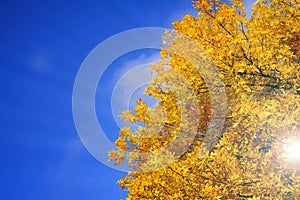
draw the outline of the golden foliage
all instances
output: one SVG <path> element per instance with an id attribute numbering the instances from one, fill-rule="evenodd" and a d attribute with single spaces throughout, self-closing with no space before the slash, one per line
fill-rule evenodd
<path id="1" fill-rule="evenodd" d="M 125 111 L 122 116 L 129 122 L 140 122 L 145 124 L 132 132 L 128 126 L 121 129 L 119 138 L 116 142 L 118 150 L 110 152 L 110 157 L 118 165 L 126 158 L 135 170 L 119 181 L 120 186 L 128 191 L 128 199 L 300 199 L 300 191 L 299 160 L 290 163 L 284 151 L 285 147 L 298 138 L 300 134 L 300 104 L 299 100 L 300 76 L 299 46 L 300 0 L 262 0 L 253 6 L 253 14 L 248 20 L 245 16 L 244 5 L 241 0 L 232 0 L 230 4 L 217 0 L 194 0 L 194 6 L 198 11 L 197 17 L 188 14 L 180 21 L 174 22 L 175 33 L 167 32 L 164 41 L 168 46 L 161 50 L 161 61 L 153 66 L 153 79 L 146 91 L 147 94 L 155 97 L 159 103 L 157 107 L 152 109 L 139 99 L 135 111 Z M 191 38 L 208 53 L 217 68 L 224 85 L 227 103 L 224 127 L 215 147 L 204 157 L 200 157 L 207 135 L 211 128 L 211 117 L 216 111 L 212 104 L 210 84 L 190 60 L 199 60 L 202 68 L 209 65 L 210 58 L 198 49 L 182 49 L 193 57 L 187 60 L 176 53 L 173 48 L 182 34 Z M 178 149 L 185 147 L 181 142 L 173 142 L 179 136 L 189 135 L 193 131 L 191 127 L 197 127 L 197 133 L 183 154 Z M 195 93 L 196 105 L 183 103 L 194 98 Z M 150 151 L 154 156 L 146 157 Z"/>

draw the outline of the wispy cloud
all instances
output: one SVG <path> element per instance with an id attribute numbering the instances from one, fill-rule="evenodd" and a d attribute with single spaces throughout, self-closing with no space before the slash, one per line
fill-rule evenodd
<path id="1" fill-rule="evenodd" d="M 137 59 L 129 60 L 121 67 L 115 72 L 114 79 L 115 85 L 113 91 L 111 100 L 112 112 L 115 120 L 119 127 L 124 126 L 124 122 L 117 117 L 125 110 L 131 109 L 135 107 L 135 103 L 139 98 L 143 97 L 143 99 L 150 105 L 154 103 L 153 98 L 146 97 L 143 92 L 145 88 L 150 83 L 151 79 L 151 70 L 150 63 L 156 63 L 160 58 L 159 52 L 148 56 L 144 55 L 146 54 L 141 54 Z"/>
<path id="2" fill-rule="evenodd" d="M 45 74 L 50 72 L 53 68 L 53 65 L 51 61 L 49 53 L 41 49 L 39 51 L 31 53 L 28 57 L 25 64 L 28 66 L 28 69 L 35 73 L 41 74 Z"/>

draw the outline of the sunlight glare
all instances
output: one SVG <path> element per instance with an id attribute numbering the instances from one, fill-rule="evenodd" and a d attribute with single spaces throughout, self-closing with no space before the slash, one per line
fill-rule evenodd
<path id="1" fill-rule="evenodd" d="M 290 159 L 296 160 L 300 159 L 300 141 L 297 141 L 292 143 L 287 147 L 287 151 L 286 152 Z"/>

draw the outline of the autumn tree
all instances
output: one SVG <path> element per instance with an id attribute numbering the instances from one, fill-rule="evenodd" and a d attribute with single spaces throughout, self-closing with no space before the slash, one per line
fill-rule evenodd
<path id="1" fill-rule="evenodd" d="M 300 0 L 261 0 L 253 6 L 251 18 L 246 18 L 244 3 L 240 0 L 233 0 L 228 3 L 218 0 L 194 0 L 194 7 L 198 12 L 198 16 L 187 15 L 180 21 L 173 22 L 174 32 L 167 32 L 163 41 L 167 46 L 161 50 L 161 61 L 153 66 L 153 79 L 146 91 L 147 94 L 156 98 L 159 104 L 154 108 L 150 108 L 143 100 L 138 101 L 135 110 L 123 112 L 122 116 L 127 122 L 144 124 L 133 130 L 128 126 L 121 129 L 119 138 L 114 142 L 119 149 L 109 152 L 110 159 L 121 165 L 125 159 L 134 170 L 118 182 L 128 193 L 128 199 L 300 199 L 300 152 L 286 151 L 292 147 L 297 150 L 297 141 L 300 141 L 300 110 L 299 95 L 300 79 L 299 44 Z"/>

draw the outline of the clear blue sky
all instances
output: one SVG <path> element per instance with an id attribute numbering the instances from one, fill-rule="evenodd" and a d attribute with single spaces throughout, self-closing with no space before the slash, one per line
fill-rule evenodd
<path id="1" fill-rule="evenodd" d="M 91 200 L 102 199 L 107 200 L 124 198 L 126 195 L 115 182 L 126 174 L 109 168 L 103 165 L 88 153 L 80 141 L 74 125 L 72 114 L 72 91 L 76 73 L 84 59 L 93 48 L 109 37 L 128 29 L 151 26 L 172 28 L 170 22 L 179 19 L 192 9 L 191 2 L 187 0 L 134 0 L 126 1 L 122 0 L 62 1 L 23 1 L 7 0 L 0 3 L 0 85 L 1 89 L 0 108 L 1 135 L 0 144 L 1 163 L 0 168 L 0 199 L 33 200 L 37 199 L 50 200 Z M 123 63 L 130 63 L 130 59 L 136 58 L 139 54 L 132 54 L 115 62 L 107 72 L 103 80 L 103 87 L 96 99 L 99 107 L 108 103 L 103 96 L 110 94 L 113 83 L 109 83 L 114 72 Z M 108 109 L 98 115 L 107 116 L 104 129 L 110 139 L 115 139 L 118 134 L 118 128 L 113 120 L 110 110 Z M 153 52 L 144 51 L 142 55 L 151 56 Z"/>
<path id="2" fill-rule="evenodd" d="M 37 199 L 50 200 L 69 200 L 119 199 L 127 196 L 115 182 L 125 174 L 104 166 L 89 154 L 80 141 L 75 128 L 72 116 L 72 90 L 75 77 L 81 63 L 90 51 L 101 42 L 109 37 L 122 31 L 134 28 L 150 26 L 166 27 L 171 28 L 171 22 L 180 18 L 192 8 L 189 0 L 160 0 L 142 1 L 132 0 L 128 1 L 120 0 L 111 1 L 107 0 L 79 1 L 35 1 L 31 0 L 25 1 L 6 0 L 0 2 L 0 84 L 1 90 L 0 107 L 1 136 L 0 143 L 1 160 L 0 169 L 0 199 L 12 199 L 33 200 Z M 108 122 L 106 128 L 110 138 L 116 138 L 118 129 L 113 122 Z M 111 74 L 107 73 L 108 80 Z"/>

